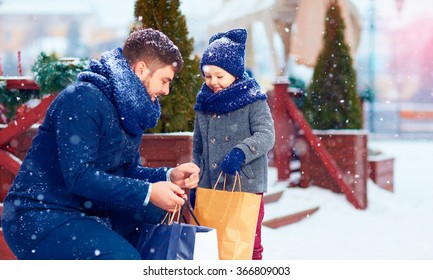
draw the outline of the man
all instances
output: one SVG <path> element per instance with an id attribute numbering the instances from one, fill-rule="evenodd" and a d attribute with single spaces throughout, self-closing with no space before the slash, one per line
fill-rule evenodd
<path id="1" fill-rule="evenodd" d="M 2 224 L 6 241 L 18 259 L 141 259 L 135 247 L 142 223 L 158 223 L 167 211 L 174 211 L 175 207 L 184 203 L 185 189 L 196 188 L 200 169 L 192 163 L 181 164 L 175 168 L 145 168 L 140 165 L 139 148 L 144 129 L 155 127 L 160 116 L 159 95 L 169 95 L 169 85 L 175 74 L 183 67 L 183 60 L 177 47 L 161 32 L 151 29 L 141 29 L 130 34 L 123 47 L 104 53 L 99 61 L 91 60 L 90 70 L 78 74 L 77 82 L 60 92 L 51 105 L 41 126 L 4 201 Z"/>

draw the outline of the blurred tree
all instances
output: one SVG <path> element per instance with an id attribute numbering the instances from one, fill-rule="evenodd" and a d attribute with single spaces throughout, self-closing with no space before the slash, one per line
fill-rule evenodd
<path id="1" fill-rule="evenodd" d="M 199 57 L 193 56 L 194 42 L 192 38 L 188 38 L 188 33 L 185 16 L 180 13 L 180 0 L 137 0 L 135 4 L 135 13 L 136 23 L 132 29 L 143 28 L 152 28 L 160 31 L 167 35 L 178 47 L 184 59 L 184 65 L 182 70 L 176 78 L 172 81 L 169 97 L 161 97 L 161 118 L 156 128 L 149 130 L 149 132 L 167 132 L 192 131 L 195 113 L 193 108 L 195 101 L 196 95 L 202 83 L 201 74 L 199 67 Z"/>
<path id="2" fill-rule="evenodd" d="M 19 107 L 28 101 L 33 98 L 39 98 L 42 96 L 38 90 L 10 89 L 12 90 L 6 88 L 6 80 L 0 80 L 0 123 L 5 123 L 9 122 L 13 118 L 14 118 L 16 114 Z"/>
<path id="3" fill-rule="evenodd" d="M 35 81 L 38 85 L 42 94 L 52 94 L 61 91 L 76 80 L 78 74 L 81 72 L 89 69 L 89 61 L 87 58 L 73 59 L 72 60 L 66 59 L 59 59 L 55 53 L 48 54 L 41 52 L 32 66 L 32 70 L 35 74 Z"/>
<path id="4" fill-rule="evenodd" d="M 363 124 L 362 107 L 357 91 L 356 73 L 354 69 L 349 47 L 345 41 L 344 34 L 345 25 L 341 16 L 341 12 L 336 0 L 331 0 L 327 13 L 325 23 L 324 43 L 321 51 L 318 56 L 312 80 L 308 87 L 303 108 L 304 115 L 314 129 L 326 130 L 327 129 L 361 129 Z"/>
<path id="5" fill-rule="evenodd" d="M 35 83 L 39 86 L 39 90 L 13 89 L 6 89 L 6 81 L 0 80 L 0 102 L 4 111 L 4 115 L 11 120 L 16 114 L 19 107 L 32 99 L 41 99 L 46 94 L 53 94 L 60 91 L 76 80 L 77 75 L 82 71 L 87 70 L 89 66 L 89 62 L 88 59 L 76 59 L 73 61 L 60 59 L 53 53 L 48 55 L 43 52 L 41 52 L 32 66 L 32 71 L 35 77 Z"/>

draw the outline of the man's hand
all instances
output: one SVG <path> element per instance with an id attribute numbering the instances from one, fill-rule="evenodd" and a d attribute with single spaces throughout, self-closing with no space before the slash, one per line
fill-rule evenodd
<path id="1" fill-rule="evenodd" d="M 198 166 L 193 163 L 184 163 L 176 167 L 171 171 L 170 178 L 171 182 L 183 188 L 191 189 L 197 187 L 199 179 L 199 175 L 200 169 Z"/>
<path id="2" fill-rule="evenodd" d="M 162 182 L 152 183 L 152 188 L 150 196 L 150 202 L 154 204 L 154 205 L 167 211 L 172 212 L 175 210 L 176 205 L 182 205 L 185 203 L 183 198 L 187 198 L 186 197 L 185 191 L 178 186 L 170 182 L 160 181 Z"/>

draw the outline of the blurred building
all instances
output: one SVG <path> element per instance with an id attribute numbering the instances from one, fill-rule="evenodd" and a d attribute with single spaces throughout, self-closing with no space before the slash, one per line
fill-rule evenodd
<path id="1" fill-rule="evenodd" d="M 100 54 L 100 50 L 117 46 L 122 41 L 117 30 L 99 27 L 95 17 L 94 10 L 92 6 L 72 1 L 59 3 L 46 0 L 33 1 L 35 2 L 19 1 L 0 4 L 0 62 L 3 69 L 3 75 L 13 76 L 18 75 L 18 50 L 21 54 L 22 71 L 24 75 L 30 75 L 32 64 L 40 52 L 55 53 L 60 57 L 94 57 Z"/>
<path id="2" fill-rule="evenodd" d="M 276 76 L 289 75 L 291 71 L 291 58 L 295 60 L 297 65 L 304 65 L 308 67 L 314 67 L 318 54 L 321 49 L 324 29 L 325 15 L 330 0 L 253 0 L 249 1 L 235 0 L 225 0 L 213 14 L 209 21 L 208 28 L 208 37 L 212 34 L 234 28 L 242 27 L 247 29 L 249 33 L 246 62 L 248 67 L 257 73 L 263 84 L 274 80 Z M 342 11 L 342 16 L 346 24 L 345 37 L 351 48 L 354 57 L 360 40 L 361 20 L 357 10 L 350 0 L 337 0 Z"/>

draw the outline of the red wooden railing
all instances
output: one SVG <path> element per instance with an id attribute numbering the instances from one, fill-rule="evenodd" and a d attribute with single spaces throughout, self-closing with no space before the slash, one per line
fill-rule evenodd
<path id="1" fill-rule="evenodd" d="M 20 166 L 20 161 L 11 151 L 9 142 L 14 139 L 26 131 L 26 130 L 39 121 L 45 116 L 47 108 L 51 103 L 55 96 L 54 94 L 42 98 L 40 103 L 35 107 L 30 109 L 22 114 L 17 118 L 10 121 L 4 128 L 0 130 L 0 166 L 3 167 L 15 176 L 17 173 Z M 27 79 L 23 77 L 6 79 L 6 89 L 35 90 L 40 89 L 32 79 Z"/>
<path id="2" fill-rule="evenodd" d="M 346 196 L 349 202 L 353 204 L 358 209 L 365 209 L 365 205 L 354 193 L 351 186 L 345 181 L 343 173 L 336 163 L 335 161 L 313 132 L 311 127 L 304 117 L 302 113 L 295 104 L 292 99 L 290 94 L 288 81 L 279 81 L 274 84 L 274 103 L 273 112 L 276 130 L 276 141 L 274 151 L 275 162 L 277 169 L 287 169 L 290 161 L 285 153 L 285 148 L 278 147 L 280 138 L 281 139 L 287 138 L 287 131 L 286 126 L 277 125 L 278 123 L 291 121 L 294 122 L 303 133 L 307 144 L 314 153 L 318 155 L 319 159 L 323 164 L 333 181 Z M 284 171 L 279 173 L 284 175 Z"/>

